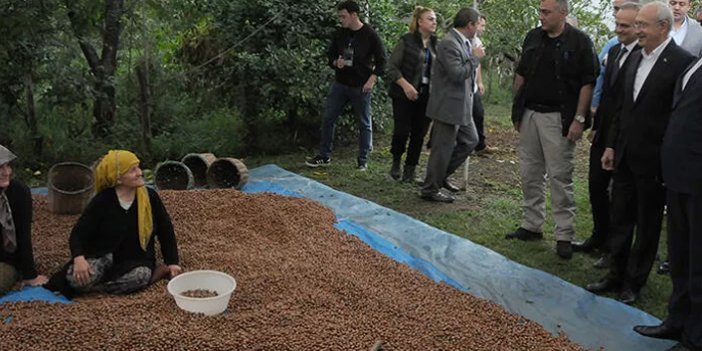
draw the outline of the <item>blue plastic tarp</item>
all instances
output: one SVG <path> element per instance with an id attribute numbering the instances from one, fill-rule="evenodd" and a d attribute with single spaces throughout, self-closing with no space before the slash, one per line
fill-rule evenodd
<path id="1" fill-rule="evenodd" d="M 67 304 L 72 302 L 61 295 L 57 295 L 50 291 L 42 287 L 25 287 L 20 290 L 11 291 L 0 298 L 0 304 L 11 302 L 43 301 L 53 303 L 62 303 Z"/>

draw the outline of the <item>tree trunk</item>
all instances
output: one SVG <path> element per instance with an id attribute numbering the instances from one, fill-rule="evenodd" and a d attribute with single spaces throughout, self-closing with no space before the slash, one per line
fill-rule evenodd
<path id="1" fill-rule="evenodd" d="M 140 91 L 140 100 L 139 98 L 140 106 L 140 122 L 142 130 L 141 137 L 142 135 L 142 148 L 145 153 L 150 154 L 151 148 L 151 142 L 152 136 L 151 129 L 152 103 L 152 98 L 150 78 L 148 68 L 150 64 L 146 61 L 142 61 L 137 65 L 136 70 Z"/>
<path id="2" fill-rule="evenodd" d="M 124 0 L 105 0 L 105 21 L 102 33 L 102 53 L 100 58 L 85 33 L 85 28 L 81 27 L 77 11 L 70 0 L 66 0 L 66 4 L 69 9 L 68 15 L 82 51 L 90 67 L 92 75 L 95 80 L 93 96 L 94 103 L 93 110 L 93 123 L 92 130 L 94 136 L 101 137 L 107 136 L 115 121 L 116 109 L 114 79 L 117 63 L 117 54 L 122 26 L 121 19 L 124 12 Z"/>
<path id="3" fill-rule="evenodd" d="M 33 144 L 33 151 L 35 155 L 41 155 L 43 150 L 43 137 L 39 132 L 33 92 L 33 79 L 31 74 L 27 74 L 24 80 L 25 88 L 26 108 L 25 121 L 30 131 Z"/>

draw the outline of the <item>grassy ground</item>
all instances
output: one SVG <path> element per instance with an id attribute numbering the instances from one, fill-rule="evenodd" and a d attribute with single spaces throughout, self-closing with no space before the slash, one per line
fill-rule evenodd
<path id="1" fill-rule="evenodd" d="M 594 269 L 591 264 L 598 258 L 597 254 L 575 254 L 571 260 L 560 259 L 555 254 L 553 234 L 554 225 L 548 208 L 547 222 L 544 228 L 545 240 L 534 242 L 506 241 L 503 235 L 518 227 L 521 217 L 521 195 L 516 149 L 518 135 L 512 129 L 509 119 L 509 110 L 499 106 L 487 106 L 486 126 L 489 144 L 500 147 L 500 152 L 488 157 L 472 157 L 470 163 L 470 176 L 466 191 L 460 193 L 453 204 L 430 203 L 420 199 L 418 185 L 393 181 L 388 175 L 391 160 L 389 136 L 375 136 L 374 147 L 367 172 L 355 171 L 356 145 L 341 146 L 335 151 L 332 167 L 313 169 L 304 166 L 304 156 L 312 155 L 316 150 L 300 151 L 290 154 L 267 157 L 250 157 L 244 160 L 249 168 L 271 163 L 345 192 L 364 198 L 406 214 L 443 230 L 463 237 L 494 250 L 519 263 L 554 274 L 576 285 L 583 286 L 604 276 L 606 271 Z M 586 141 L 578 144 L 575 177 L 575 190 L 577 205 L 576 229 L 578 238 L 583 239 L 589 236 L 592 226 L 587 190 L 587 175 L 588 145 Z M 666 314 L 667 299 L 671 291 L 670 277 L 656 274 L 655 267 L 635 306 L 662 319 Z M 462 167 L 453 177 L 455 185 L 463 185 Z M 421 156 L 419 172 L 423 173 L 427 155 Z M 665 237 L 662 236 L 660 255 L 665 258 Z"/>

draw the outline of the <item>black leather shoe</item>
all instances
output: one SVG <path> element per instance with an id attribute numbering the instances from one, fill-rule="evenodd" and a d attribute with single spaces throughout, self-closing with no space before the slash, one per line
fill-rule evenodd
<path id="1" fill-rule="evenodd" d="M 606 269 L 610 267 L 610 257 L 609 255 L 605 255 L 601 257 L 598 260 L 593 263 L 593 267 L 599 269 Z"/>
<path id="2" fill-rule="evenodd" d="M 446 195 L 440 192 L 436 192 L 438 193 L 430 194 L 422 194 L 421 197 L 423 199 L 429 201 L 446 203 L 450 203 L 454 202 L 454 198 L 451 196 Z"/>
<path id="3" fill-rule="evenodd" d="M 670 271 L 669 261 L 668 260 L 664 260 L 659 266 L 657 270 L 657 273 L 660 274 L 668 274 Z"/>
<path id="4" fill-rule="evenodd" d="M 600 248 L 601 245 L 600 245 L 599 241 L 593 239 L 593 237 L 589 237 L 589 238 L 582 242 L 580 242 L 572 243 L 572 248 L 574 252 L 586 252 L 584 253 L 590 252 L 596 249 Z"/>
<path id="5" fill-rule="evenodd" d="M 628 288 L 624 288 L 619 295 L 618 300 L 623 303 L 630 305 L 634 303 L 638 298 L 638 293 L 634 292 L 632 289 Z"/>
<path id="6" fill-rule="evenodd" d="M 456 193 L 460 191 L 460 188 L 454 185 L 447 180 L 449 179 L 443 181 L 443 188 L 444 188 L 453 193 Z"/>
<path id="7" fill-rule="evenodd" d="M 568 259 L 572 258 L 573 250 L 571 242 L 567 241 L 557 241 L 556 248 L 556 252 L 558 256 L 564 259 Z"/>
<path id="8" fill-rule="evenodd" d="M 506 234 L 505 238 L 509 240 L 510 239 L 517 239 L 526 241 L 531 240 L 539 240 L 543 238 L 543 234 L 538 232 L 533 232 L 525 229 L 520 226 L 516 231 Z"/>
<path id="9" fill-rule="evenodd" d="M 401 176 L 401 169 L 400 165 L 401 161 L 400 159 L 394 159 L 391 166 L 390 175 L 392 179 L 396 180 L 400 180 Z"/>
<path id="10" fill-rule="evenodd" d="M 585 289 L 593 293 L 600 293 L 610 291 L 615 291 L 621 289 L 621 282 L 608 276 L 594 283 L 586 284 Z"/>
<path id="11" fill-rule="evenodd" d="M 634 331 L 643 336 L 654 338 L 680 341 L 682 336 L 682 329 L 672 327 L 664 321 L 661 325 L 651 326 L 638 325 L 633 328 Z"/>
<path id="12" fill-rule="evenodd" d="M 694 351 L 681 343 L 677 343 L 677 344 L 670 348 L 665 350 L 666 351 Z"/>
<path id="13" fill-rule="evenodd" d="M 401 181 L 403 182 L 407 182 L 414 181 L 415 179 L 415 172 L 416 166 L 411 166 L 405 165 L 403 172 Z"/>

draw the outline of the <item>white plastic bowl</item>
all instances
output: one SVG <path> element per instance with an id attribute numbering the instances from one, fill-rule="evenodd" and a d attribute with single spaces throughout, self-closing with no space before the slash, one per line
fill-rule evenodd
<path id="1" fill-rule="evenodd" d="M 199 270 L 180 274 L 174 278 L 168 283 L 167 288 L 168 292 L 173 296 L 178 307 L 186 311 L 196 313 L 202 313 L 206 315 L 215 315 L 224 312 L 228 305 L 229 300 L 236 287 L 236 280 L 231 276 L 222 272 L 211 270 Z M 187 290 L 204 289 L 217 292 L 218 296 L 205 298 L 198 298 L 183 296 L 182 293 Z"/>

